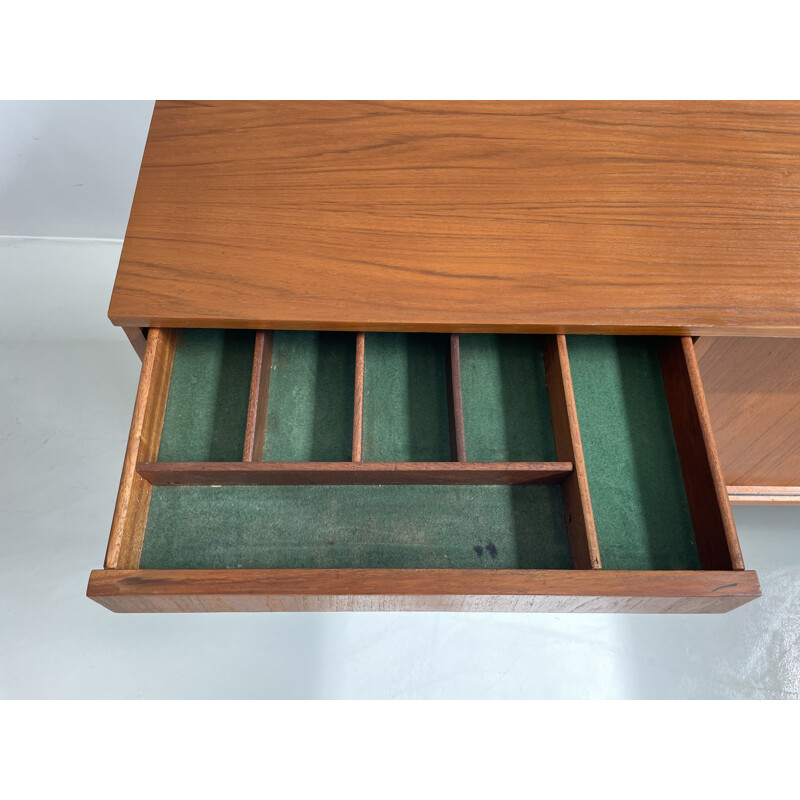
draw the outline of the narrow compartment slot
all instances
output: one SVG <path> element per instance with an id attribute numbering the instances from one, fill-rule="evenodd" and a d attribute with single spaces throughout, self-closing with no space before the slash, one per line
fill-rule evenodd
<path id="1" fill-rule="evenodd" d="M 509 461 L 555 461 L 557 457 L 552 427 L 547 385 L 544 368 L 541 337 L 522 335 L 460 334 L 460 371 L 467 460 L 480 462 Z"/>
<path id="2" fill-rule="evenodd" d="M 465 436 L 460 360 L 459 334 L 450 334 L 450 339 L 447 362 L 448 385 L 448 403 L 450 431 L 451 460 L 459 462 L 466 462 Z"/>
<path id="3" fill-rule="evenodd" d="M 570 365 L 599 548 L 603 569 L 636 569 L 663 570 L 700 569 L 700 564 L 693 526 L 684 485 L 659 362 L 659 340 L 653 337 L 566 336 Z"/>
<path id="4" fill-rule="evenodd" d="M 438 334 L 367 333 L 365 343 L 363 441 L 363 461 L 441 462 L 450 460 L 450 444 L 446 365 L 449 336 Z"/>
<path id="5" fill-rule="evenodd" d="M 249 400 L 247 414 L 244 449 L 242 460 L 246 462 L 260 461 L 262 456 L 269 391 L 269 381 L 271 369 L 273 335 L 273 331 L 257 331 L 255 335 L 255 343 Z"/>
<path id="6" fill-rule="evenodd" d="M 352 455 L 353 403 L 355 384 L 355 336 L 351 333 L 294 331 L 276 331 L 274 335 L 270 392 L 262 461 L 295 462 L 349 461 Z"/>
<path id="7" fill-rule="evenodd" d="M 567 569 L 572 565 L 558 487 L 458 486 L 261 486 L 257 487 L 154 487 L 141 562 L 141 569 L 294 568 L 416 568 Z"/>
<path id="8" fill-rule="evenodd" d="M 105 560 L 106 569 L 137 569 L 146 528 L 152 485 L 138 473 L 137 466 L 141 460 L 151 461 L 158 457 L 173 367 L 178 330 L 151 328 L 148 333 L 146 349 L 141 371 L 129 436 Z"/>
<path id="9" fill-rule="evenodd" d="M 158 456 L 158 461 L 239 461 L 243 452 L 254 348 L 254 335 L 252 331 L 209 329 L 183 329 L 178 332 L 168 398 Z"/>

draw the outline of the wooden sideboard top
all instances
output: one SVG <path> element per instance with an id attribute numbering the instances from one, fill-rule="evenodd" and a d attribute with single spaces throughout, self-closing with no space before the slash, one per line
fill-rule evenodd
<path id="1" fill-rule="evenodd" d="M 800 102 L 282 102 L 157 102 L 109 311 L 110 320 L 119 325 L 327 329 L 594 332 L 800 336 Z"/>

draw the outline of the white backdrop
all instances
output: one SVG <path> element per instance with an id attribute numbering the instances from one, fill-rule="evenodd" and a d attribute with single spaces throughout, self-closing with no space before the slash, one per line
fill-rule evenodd
<path id="1" fill-rule="evenodd" d="M 102 102 L 36 101 L 32 102 L 0 102 L 0 235 L 50 237 L 70 237 L 123 239 L 153 105 L 153 101 L 114 101 Z"/>
<path id="2" fill-rule="evenodd" d="M 800 648 L 796 631 L 800 612 L 800 509 L 737 509 L 736 516 L 747 566 L 759 571 L 765 597 L 722 616 L 506 615 L 406 614 L 114 615 L 84 597 L 89 571 L 102 566 L 140 365 L 123 334 L 107 321 L 106 312 L 121 245 L 87 238 L 119 238 L 124 232 L 152 103 L 58 104 L 0 104 L 0 234 L 0 314 L 0 698 L 289 698 L 356 697 L 547 698 L 618 697 L 667 698 L 800 697 Z M 30 239 L 32 235 L 84 237 L 64 240 Z"/>

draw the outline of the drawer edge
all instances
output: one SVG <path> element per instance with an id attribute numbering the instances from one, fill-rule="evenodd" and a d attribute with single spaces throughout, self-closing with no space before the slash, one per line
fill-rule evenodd
<path id="1" fill-rule="evenodd" d="M 732 504 L 745 505 L 800 505 L 800 486 L 739 486 L 729 485 L 727 488 L 729 499 Z"/>
<path id="2" fill-rule="evenodd" d="M 728 611 L 762 595 L 755 571 L 697 571 L 665 572 L 581 570 L 500 570 L 489 573 L 479 570 L 115 570 L 93 570 L 86 595 L 114 612 L 337 611 L 508 611 L 537 612 L 719 613 Z"/>

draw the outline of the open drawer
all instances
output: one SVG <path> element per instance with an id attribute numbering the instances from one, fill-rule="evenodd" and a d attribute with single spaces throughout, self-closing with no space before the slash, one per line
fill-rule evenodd
<path id="1" fill-rule="evenodd" d="M 710 426 L 691 338 L 542 335 L 352 333 L 151 328 L 147 346 L 104 569 L 91 573 L 88 596 L 115 611 L 401 610 L 715 612 L 729 610 L 761 595 L 756 574 L 745 570 Z"/>

